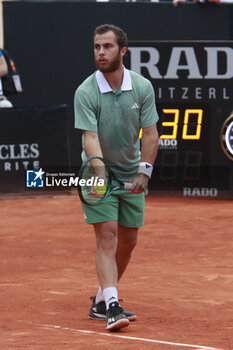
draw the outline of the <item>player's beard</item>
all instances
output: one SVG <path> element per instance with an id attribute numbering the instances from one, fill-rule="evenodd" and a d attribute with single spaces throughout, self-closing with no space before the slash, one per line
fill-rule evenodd
<path id="1" fill-rule="evenodd" d="M 119 52 L 114 59 L 105 66 L 101 66 L 98 62 L 99 61 L 95 60 L 96 67 L 103 73 L 111 73 L 115 71 L 120 67 L 121 63 L 121 59 L 120 50 Z"/>

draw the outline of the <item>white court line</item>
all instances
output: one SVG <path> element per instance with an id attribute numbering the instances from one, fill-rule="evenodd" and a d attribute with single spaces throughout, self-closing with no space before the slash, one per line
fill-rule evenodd
<path id="1" fill-rule="evenodd" d="M 101 333 L 93 331 L 86 330 L 82 330 L 71 328 L 67 328 L 55 325 L 53 325 L 41 324 L 41 326 L 58 329 L 71 331 L 76 332 L 89 334 L 93 334 L 112 337 L 125 339 L 130 340 L 146 342 L 161 344 L 163 344 L 177 346 L 189 348 L 193 348 L 196 350 L 221 350 L 212 347 L 208 347 L 204 346 L 187 344 L 170 342 L 156 340 L 144 338 L 133 337 L 127 336 L 117 335 L 110 333 Z"/>

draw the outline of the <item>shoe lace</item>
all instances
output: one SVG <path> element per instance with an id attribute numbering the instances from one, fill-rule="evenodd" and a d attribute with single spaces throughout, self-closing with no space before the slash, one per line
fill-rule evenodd
<path id="1" fill-rule="evenodd" d="M 123 312 L 123 308 L 121 308 L 117 302 L 115 302 L 109 305 L 109 309 L 111 313 L 112 317 L 113 316 L 119 315 L 118 314 Z"/>

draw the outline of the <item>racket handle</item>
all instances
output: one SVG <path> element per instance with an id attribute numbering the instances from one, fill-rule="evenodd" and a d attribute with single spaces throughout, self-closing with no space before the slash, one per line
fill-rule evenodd
<path id="1" fill-rule="evenodd" d="M 125 182 L 124 185 L 124 189 L 126 190 L 130 190 L 132 187 L 132 183 L 129 183 Z"/>

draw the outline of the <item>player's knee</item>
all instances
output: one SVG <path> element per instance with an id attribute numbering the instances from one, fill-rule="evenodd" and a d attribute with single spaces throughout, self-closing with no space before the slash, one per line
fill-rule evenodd
<path id="1" fill-rule="evenodd" d="M 117 236 L 113 233 L 115 232 L 109 232 L 100 235 L 97 240 L 97 249 L 111 252 L 109 251 L 115 251 L 117 246 Z"/>
<path id="2" fill-rule="evenodd" d="M 131 239 L 120 240 L 118 244 L 120 246 L 124 249 L 130 251 L 134 251 L 132 250 L 136 247 L 137 243 L 137 237 L 135 237 Z"/>

